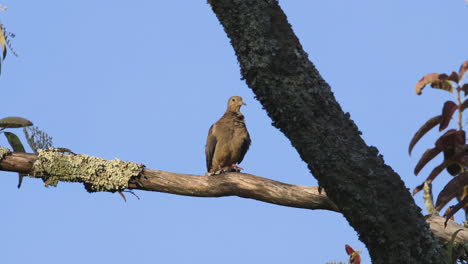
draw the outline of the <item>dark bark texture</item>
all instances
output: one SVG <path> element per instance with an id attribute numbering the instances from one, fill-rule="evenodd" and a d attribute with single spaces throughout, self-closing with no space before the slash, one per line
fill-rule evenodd
<path id="1" fill-rule="evenodd" d="M 273 125 L 281 130 L 290 140 L 328 195 L 337 205 L 348 221 L 359 234 L 360 238 L 368 247 L 373 263 L 444 263 L 441 248 L 429 230 L 422 214 L 399 176 L 387 165 L 375 147 L 366 146 L 357 127 L 336 101 L 330 88 L 310 61 L 294 33 L 277 1 L 273 0 L 213 0 L 209 2 L 231 41 L 240 64 L 242 76 L 266 110 L 273 121 Z"/>
<path id="2" fill-rule="evenodd" d="M 213 176 L 202 176 L 157 170 L 143 169 L 138 176 L 131 177 L 127 185 L 129 189 L 169 193 L 173 194 L 198 197 L 215 197 L 236 196 L 284 206 L 315 210 L 320 209 L 334 211 L 339 211 L 336 205 L 329 199 L 324 191 L 319 192 L 317 187 L 286 184 L 257 176 L 243 173 L 225 173 Z M 450 220 L 445 228 L 445 218 L 438 216 L 430 216 L 426 220 L 430 225 L 431 230 L 442 243 L 447 243 L 455 231 L 461 229 L 465 231 L 458 233 L 455 242 L 460 243 L 468 243 L 468 229 Z M 0 159 L 0 170 L 25 173 L 28 177 L 32 172 L 33 163 L 39 158 L 34 154 L 13 152 Z M 55 175 L 60 181 L 61 175 Z M 41 178 L 40 174 L 33 177 Z M 80 183 L 87 183 L 81 179 Z M 79 156 L 74 153 L 72 157 Z"/>

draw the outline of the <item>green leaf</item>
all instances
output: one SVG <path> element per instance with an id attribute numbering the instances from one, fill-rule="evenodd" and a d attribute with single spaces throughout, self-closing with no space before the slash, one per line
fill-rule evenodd
<path id="1" fill-rule="evenodd" d="M 454 242 L 457 235 L 460 231 L 463 231 L 463 229 L 458 229 L 457 231 L 452 234 L 450 242 L 448 243 L 447 252 L 449 262 L 447 263 L 451 263 L 453 262 L 452 258 L 453 248 Z"/>
<path id="2" fill-rule="evenodd" d="M 2 119 L 0 119 L 0 127 L 7 128 L 15 128 L 32 126 L 33 124 L 32 122 L 24 118 L 20 117 L 6 117 Z"/>
<path id="3" fill-rule="evenodd" d="M 18 152 L 25 153 L 25 150 L 23 145 L 20 140 L 14 133 L 8 132 L 4 132 L 5 135 L 10 145 L 15 152 Z"/>
<path id="4" fill-rule="evenodd" d="M 14 133 L 8 132 L 4 132 L 5 135 L 10 145 L 16 153 L 17 152 L 25 153 L 25 150 L 23 145 L 20 140 Z M 17 187 L 19 189 L 21 186 L 23 179 L 24 176 L 26 176 L 26 174 L 20 173 L 18 173 L 19 179 Z"/>

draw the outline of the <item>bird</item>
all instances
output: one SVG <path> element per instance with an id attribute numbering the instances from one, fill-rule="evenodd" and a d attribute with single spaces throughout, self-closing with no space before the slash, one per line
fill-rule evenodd
<path id="1" fill-rule="evenodd" d="M 251 143 L 251 139 L 245 124 L 244 116 L 240 111 L 241 106 L 246 105 L 243 101 L 242 97 L 238 96 L 233 96 L 229 98 L 227 105 L 227 109 L 223 116 L 215 123 L 210 127 L 207 138 L 205 149 L 207 171 L 208 171 L 207 175 L 219 174 L 225 172 L 230 172 L 234 171 L 238 172 L 243 169 L 236 165 L 241 163 Z"/>

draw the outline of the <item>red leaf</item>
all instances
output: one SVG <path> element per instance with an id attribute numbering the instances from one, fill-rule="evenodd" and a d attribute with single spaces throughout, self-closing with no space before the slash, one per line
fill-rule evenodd
<path id="1" fill-rule="evenodd" d="M 449 206 L 446 210 L 443 215 L 443 217 L 446 217 L 451 211 L 453 207 L 454 206 Z M 454 221 L 454 217 L 452 216 L 448 219 Z"/>
<path id="2" fill-rule="evenodd" d="M 429 73 L 431 74 L 426 74 L 422 79 L 418 81 L 415 87 L 415 91 L 419 96 L 421 94 L 422 90 L 427 84 L 431 84 L 431 87 L 449 91 L 450 92 L 452 92 L 452 86 L 448 79 L 450 77 L 445 74 L 435 73 Z"/>
<path id="3" fill-rule="evenodd" d="M 428 177 L 427 176 L 426 182 L 430 183 L 431 182 L 442 172 L 445 168 L 454 163 L 454 161 L 452 160 L 445 160 L 443 163 L 433 169 Z"/>
<path id="4" fill-rule="evenodd" d="M 464 130 L 460 130 L 450 129 L 440 137 L 437 140 L 435 144 L 437 148 L 438 148 L 445 151 L 449 150 L 454 152 L 457 145 L 464 145 L 465 143 L 465 132 Z"/>
<path id="5" fill-rule="evenodd" d="M 411 152 L 415 144 L 431 129 L 437 125 L 442 121 L 442 116 L 440 115 L 430 119 L 416 132 L 411 141 L 409 145 L 409 153 L 411 156 Z"/>
<path id="6" fill-rule="evenodd" d="M 444 104 L 442 114 L 442 119 L 440 123 L 439 130 L 440 131 L 444 130 L 448 125 L 452 117 L 454 112 L 458 109 L 458 105 L 455 102 L 451 101 L 446 101 Z"/>
<path id="7" fill-rule="evenodd" d="M 464 95 L 467 96 L 468 94 L 468 83 L 464 83 L 466 84 L 463 84 L 461 88 L 464 92 Z"/>
<path id="8" fill-rule="evenodd" d="M 413 196 L 423 189 L 424 185 L 424 181 L 423 183 L 419 185 L 413 190 L 412 194 Z"/>
<path id="9" fill-rule="evenodd" d="M 468 196 L 461 201 L 457 204 L 451 208 L 450 212 L 445 216 L 446 218 L 446 220 L 444 224 L 446 226 L 449 219 L 457 212 L 462 208 L 468 203 Z"/>
<path id="10" fill-rule="evenodd" d="M 468 185 L 468 172 L 465 172 L 455 177 L 450 181 L 449 182 L 439 194 L 437 199 L 436 206 L 436 210 L 440 211 L 444 206 L 454 198 L 456 197 L 460 190 L 461 190 L 465 187 L 464 186 Z"/>
<path id="11" fill-rule="evenodd" d="M 347 244 L 345 244 L 345 249 L 348 255 L 350 255 L 356 251 L 352 248 L 352 247 Z"/>
<path id="12" fill-rule="evenodd" d="M 454 164 L 447 166 L 446 171 L 447 169 L 447 171 L 450 175 L 454 176 L 460 173 L 461 169 L 461 167 L 458 163 L 454 163 Z M 445 157 L 445 153 L 444 151 L 444 155 Z"/>
<path id="13" fill-rule="evenodd" d="M 453 72 L 448 76 L 447 80 L 448 80 L 458 83 L 459 81 L 459 77 L 458 73 L 454 72 Z"/>
<path id="14" fill-rule="evenodd" d="M 359 254 L 360 253 L 355 252 L 355 254 L 352 254 L 354 255 L 350 257 L 349 262 L 351 264 L 361 264 L 361 258 Z"/>
<path id="15" fill-rule="evenodd" d="M 345 249 L 348 255 L 350 256 L 349 261 L 350 264 L 360 264 L 361 262 L 361 258 L 359 254 L 359 252 L 355 251 L 352 247 L 347 244 L 345 245 Z"/>
<path id="16" fill-rule="evenodd" d="M 443 163 L 433 169 L 429 176 L 426 178 L 425 182 L 430 183 L 447 167 L 456 162 L 453 160 L 445 160 Z M 424 183 L 424 181 L 422 184 L 416 187 L 413 191 L 413 195 L 417 194 L 418 192 L 422 190 Z"/>
<path id="17" fill-rule="evenodd" d="M 459 74 L 459 79 L 461 80 L 464 76 L 465 74 L 468 70 L 468 59 L 466 62 L 465 60 L 461 66 L 460 65 Z"/>
<path id="18" fill-rule="evenodd" d="M 468 100 L 465 100 L 462 105 L 461 108 L 462 113 L 467 107 L 468 109 Z M 464 87 L 466 85 L 467 90 L 468 88 L 468 84 L 464 84 Z"/>
<path id="19" fill-rule="evenodd" d="M 424 166 L 441 152 L 443 150 L 436 148 L 430 148 L 432 149 L 427 149 L 417 164 L 414 170 L 414 174 L 417 175 Z"/>
<path id="20" fill-rule="evenodd" d="M 454 129 L 450 129 L 435 142 L 436 148 L 443 150 L 444 154 L 444 160 L 448 160 L 451 159 L 455 162 L 447 167 L 447 171 L 452 175 L 455 175 L 459 173 L 461 168 L 458 163 L 462 163 L 461 158 L 463 157 L 463 153 L 459 153 L 461 149 L 465 144 L 465 131 L 461 130 L 459 131 Z M 458 156 L 455 159 L 454 156 L 456 155 Z"/>

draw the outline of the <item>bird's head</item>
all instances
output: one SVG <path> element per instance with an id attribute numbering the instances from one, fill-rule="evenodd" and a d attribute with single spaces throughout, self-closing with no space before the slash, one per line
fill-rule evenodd
<path id="1" fill-rule="evenodd" d="M 242 97 L 238 96 L 233 96 L 229 98 L 228 103 L 228 111 L 232 111 L 239 112 L 242 105 L 246 105 L 243 101 Z"/>

